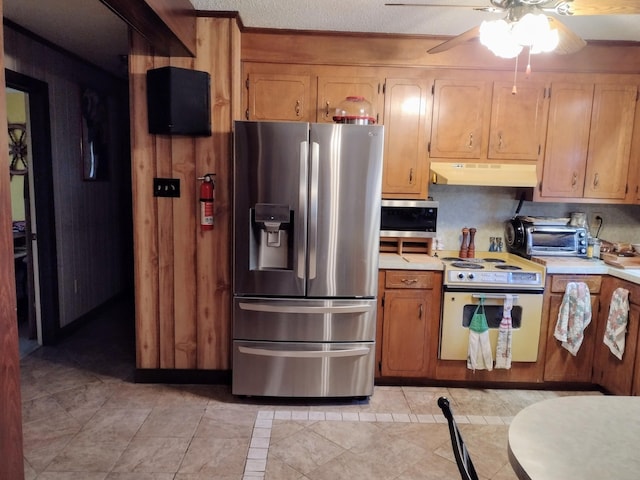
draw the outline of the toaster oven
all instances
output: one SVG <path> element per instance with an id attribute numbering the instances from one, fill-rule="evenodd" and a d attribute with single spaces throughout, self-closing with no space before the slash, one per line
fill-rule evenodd
<path id="1" fill-rule="evenodd" d="M 566 256 L 587 257 L 588 231 L 586 227 L 573 226 L 559 221 L 555 222 L 543 217 L 522 217 L 518 216 L 506 222 L 505 227 L 505 243 L 508 251 L 526 258 L 534 256 Z"/>

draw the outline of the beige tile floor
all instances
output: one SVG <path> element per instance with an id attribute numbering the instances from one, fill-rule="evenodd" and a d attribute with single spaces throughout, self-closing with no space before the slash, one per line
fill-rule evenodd
<path id="1" fill-rule="evenodd" d="M 322 480 L 459 479 L 454 462 L 447 427 L 435 400 L 443 394 L 449 398 L 481 479 L 516 479 L 507 459 L 507 431 L 510 420 L 521 408 L 545 398 L 576 393 L 527 390 L 500 390 L 430 387 L 377 387 L 369 400 L 302 400 L 234 398 L 226 385 L 133 384 L 134 352 L 131 309 L 125 304 L 116 304 L 57 346 L 38 349 L 21 360 L 25 470 L 27 479 L 52 480 L 198 480 L 221 479 Z"/>

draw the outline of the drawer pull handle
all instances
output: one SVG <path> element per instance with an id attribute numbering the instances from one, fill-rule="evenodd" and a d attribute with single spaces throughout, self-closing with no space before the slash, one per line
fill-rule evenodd
<path id="1" fill-rule="evenodd" d="M 423 304 L 420 304 L 419 309 L 419 317 L 417 318 L 422 319 L 424 307 Z"/>
<path id="2" fill-rule="evenodd" d="M 418 282 L 418 280 L 414 278 L 415 279 L 402 279 L 401 282 L 407 285 L 409 285 L 414 284 Z"/>

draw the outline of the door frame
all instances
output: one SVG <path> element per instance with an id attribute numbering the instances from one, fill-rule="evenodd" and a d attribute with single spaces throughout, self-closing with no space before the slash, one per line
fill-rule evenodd
<path id="1" fill-rule="evenodd" d="M 48 84 L 44 82 L 5 68 L 5 82 L 7 87 L 22 91 L 28 94 L 29 98 L 28 106 L 29 132 L 31 136 L 31 169 L 29 173 L 33 178 L 33 190 L 29 193 L 33 196 L 35 208 L 36 235 L 38 262 L 38 271 L 33 274 L 37 276 L 39 286 L 41 343 L 45 345 L 55 344 L 59 335 L 59 299 L 55 218 L 51 137 Z"/>

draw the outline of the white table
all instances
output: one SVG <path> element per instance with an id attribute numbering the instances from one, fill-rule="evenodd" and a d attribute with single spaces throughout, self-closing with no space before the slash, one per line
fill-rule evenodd
<path id="1" fill-rule="evenodd" d="M 516 415 L 510 424 L 508 438 L 510 463 L 520 480 L 565 480 L 569 479 L 596 480 L 614 479 L 619 480 L 640 480 L 640 397 L 588 395 L 560 397 L 543 401 L 526 407 Z"/>

